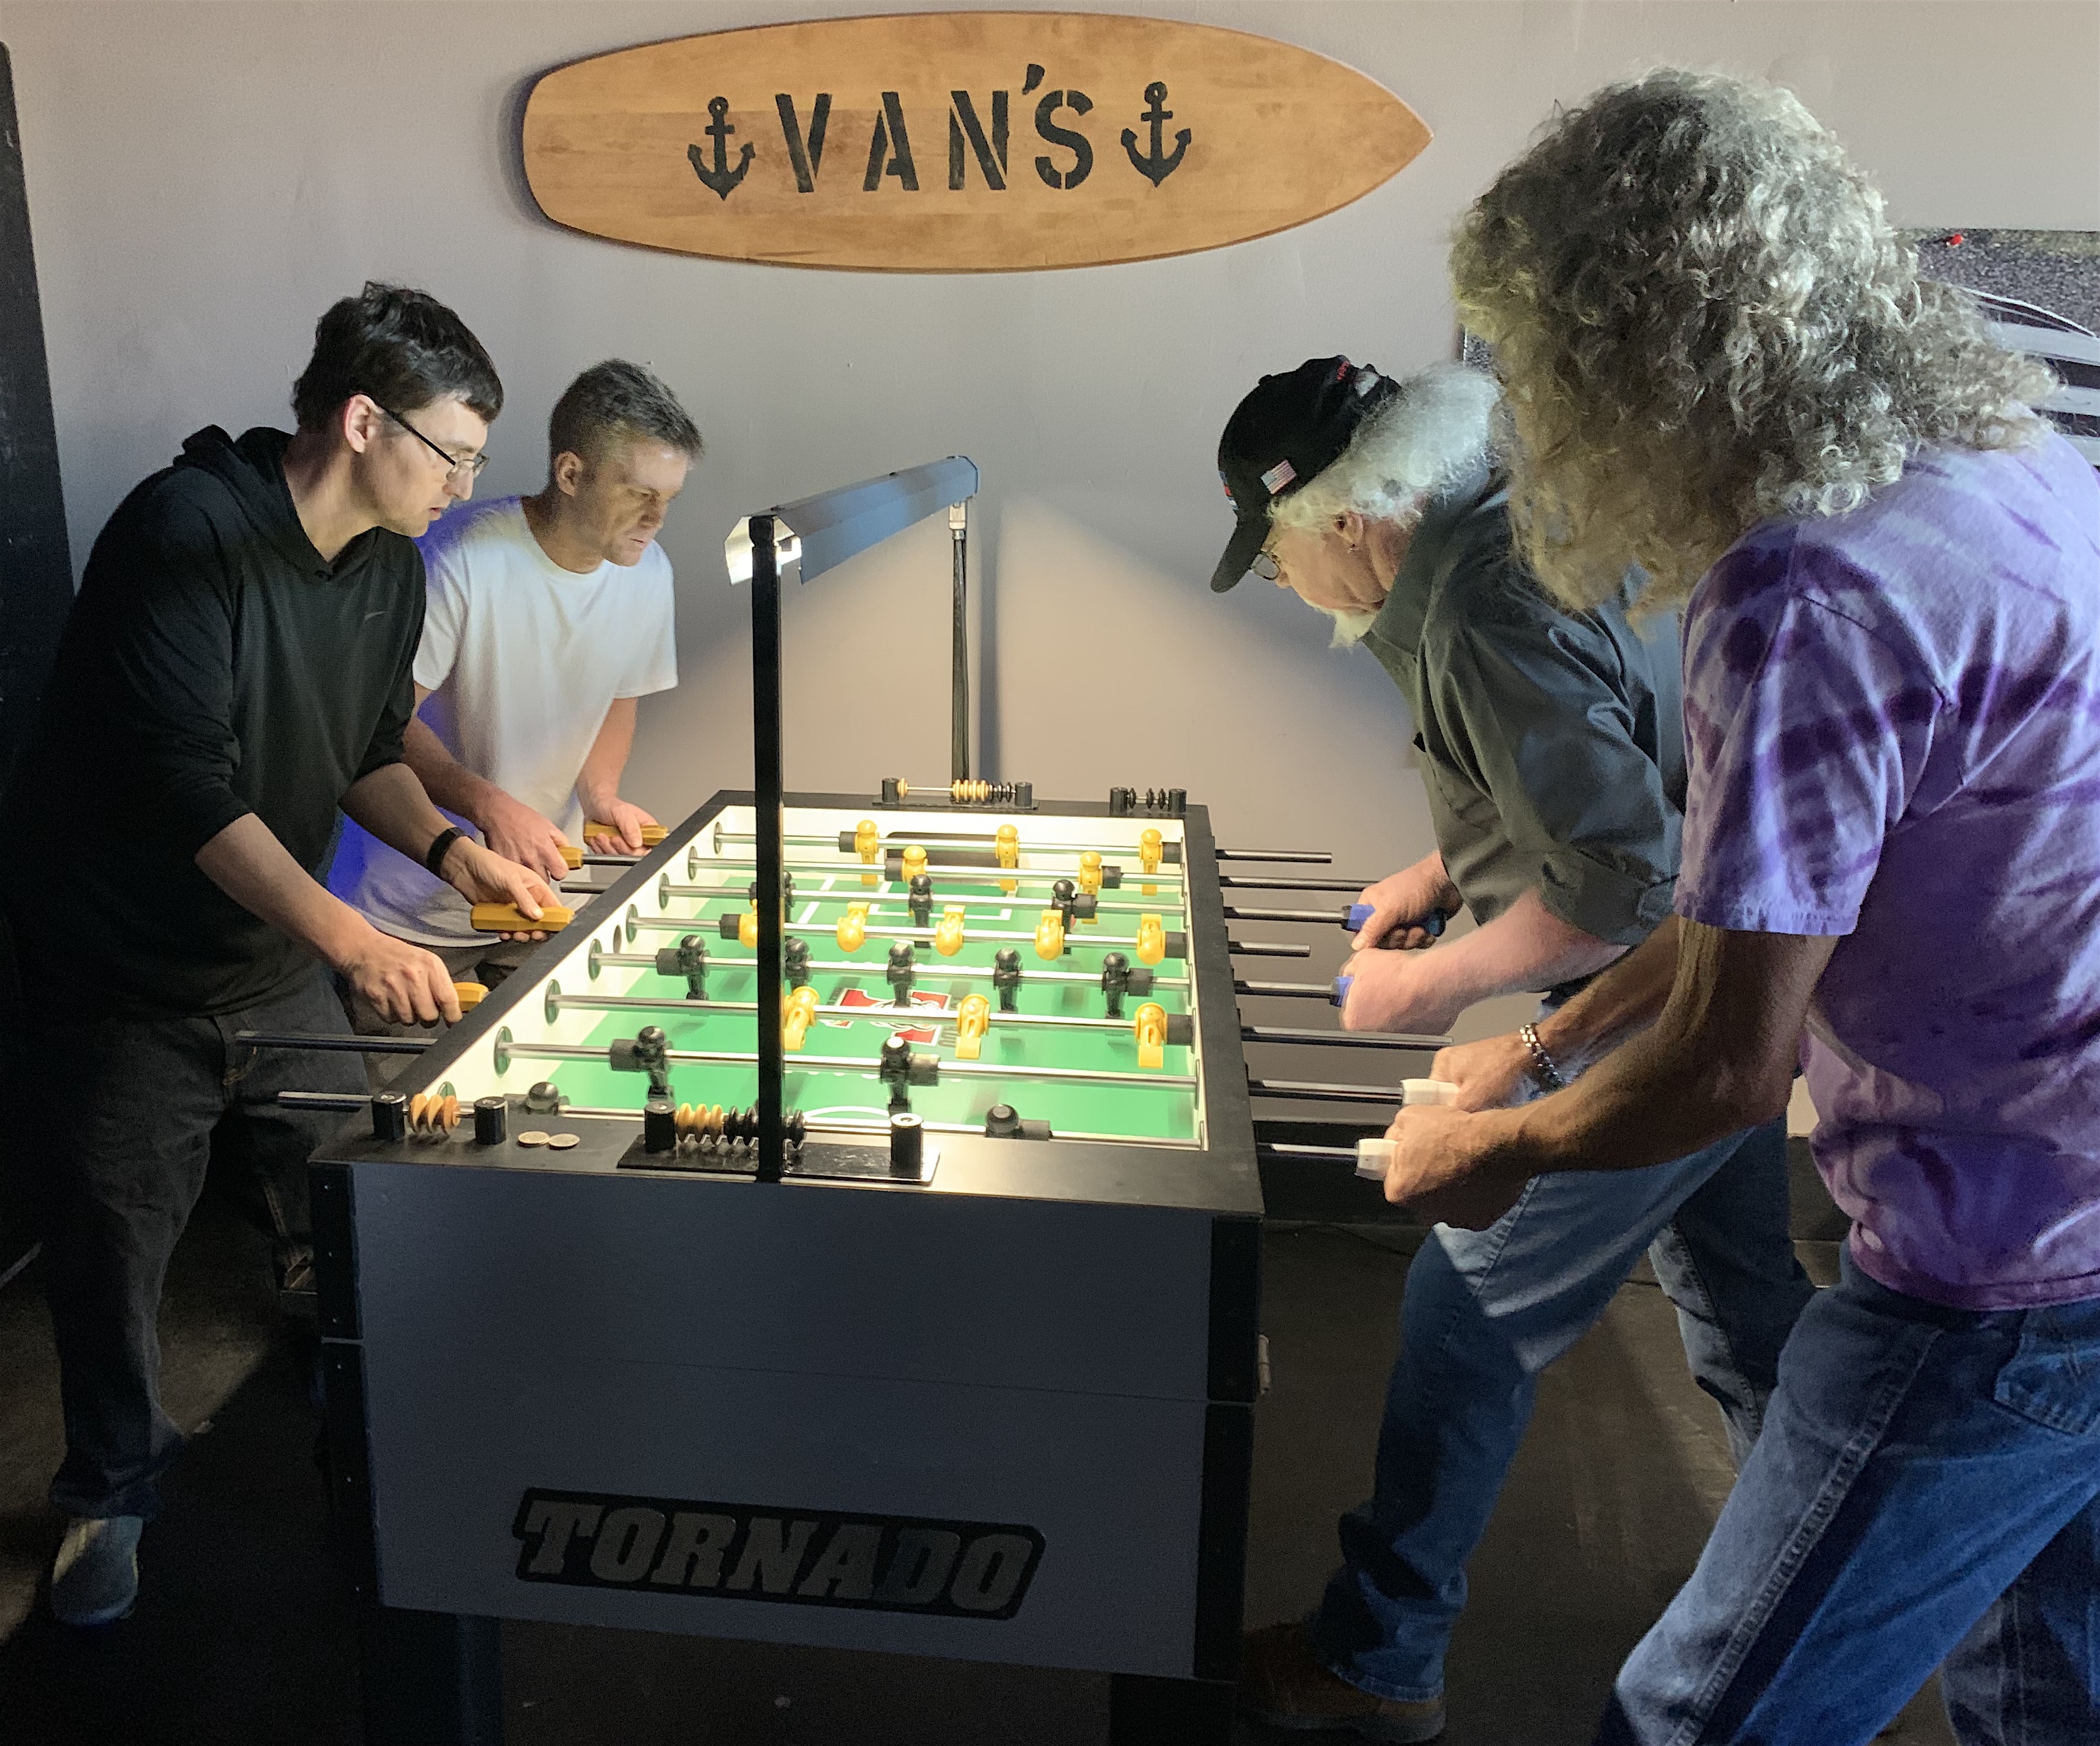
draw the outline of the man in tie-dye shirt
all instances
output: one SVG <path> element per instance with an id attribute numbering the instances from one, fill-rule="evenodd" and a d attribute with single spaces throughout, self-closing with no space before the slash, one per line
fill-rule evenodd
<path id="1" fill-rule="evenodd" d="M 1600 1741 L 1840 1746 L 1869 1739 L 1939 1665 L 1959 1738 L 2040 1746 L 2100 1739 L 2100 489 L 2089 465 L 2029 409 L 2054 386 L 2038 367 L 1996 346 L 1961 293 L 1921 283 L 1867 180 L 1790 95 L 1723 77 L 1661 71 L 1564 113 L 1472 209 L 1453 258 L 1460 306 L 1495 348 L 1519 437 L 1511 505 L 1535 572 L 1572 605 L 1589 600 L 1633 556 L 1665 597 L 1688 594 L 1684 687 L 1689 784 L 1676 919 L 1537 1029 L 1543 1048 L 1589 1070 L 1567 1091 L 1520 1108 L 1404 1113 L 1388 1194 L 1467 1224 L 1493 1218 L 1537 1172 L 1635 1166 L 1678 1154 L 1783 1107 L 1798 1060 L 1819 1109 L 1816 1162 L 1853 1228 L 1840 1279 L 1797 1322 L 1764 1430 L 1695 1573 L 1621 1670 Z M 1520 1083 L 1527 1051 L 1499 1038 L 1445 1054 L 1436 1069 L 1485 1101 Z"/>

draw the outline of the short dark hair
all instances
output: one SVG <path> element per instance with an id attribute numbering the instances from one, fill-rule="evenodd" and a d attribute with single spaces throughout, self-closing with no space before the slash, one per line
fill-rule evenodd
<path id="1" fill-rule="evenodd" d="M 352 395 L 362 394 L 396 413 L 409 413 L 447 397 L 459 399 L 486 422 L 493 422 L 503 405 L 503 390 L 494 366 L 482 345 L 457 314 L 424 291 L 369 280 L 359 295 L 339 299 L 317 321 L 312 358 L 293 386 L 292 403 L 301 430 L 319 430 Z"/>
<path id="2" fill-rule="evenodd" d="M 698 460 L 704 450 L 703 437 L 668 386 L 641 366 L 621 359 L 608 359 L 583 372 L 561 395 L 551 412 L 549 433 L 550 463 L 562 452 L 573 452 L 587 461 L 596 461 L 611 439 L 637 438 L 655 441 Z"/>

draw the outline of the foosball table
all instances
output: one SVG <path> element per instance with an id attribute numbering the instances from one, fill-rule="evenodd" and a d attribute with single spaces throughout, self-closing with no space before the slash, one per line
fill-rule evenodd
<path id="1" fill-rule="evenodd" d="M 313 1163 L 316 1254 L 334 1511 L 366 1613 L 368 1731 L 373 1739 L 498 1739 L 493 1620 L 528 1619 L 1100 1671 L 1110 1676 L 1115 1739 L 1224 1741 L 1238 1651 L 1259 1356 L 1260 1184 L 1243 1043 L 1319 1037 L 1243 1025 L 1233 952 L 1305 953 L 1228 939 L 1228 919 L 1324 915 L 1235 907 L 1205 810 L 1174 789 L 1114 790 L 1101 804 L 1039 800 L 1029 783 L 887 782 L 866 794 L 783 794 L 761 721 L 756 790 L 717 795 L 641 858 L 582 856 L 574 919 L 435 1041 L 381 1043 L 413 1059 Z M 761 526 L 753 541 L 761 584 L 780 533 Z M 774 514 L 806 531 L 819 518 L 792 505 Z M 1288 871 L 1247 884 L 1318 886 Z M 1381 1088 L 1297 1087 L 1312 1097 Z"/>

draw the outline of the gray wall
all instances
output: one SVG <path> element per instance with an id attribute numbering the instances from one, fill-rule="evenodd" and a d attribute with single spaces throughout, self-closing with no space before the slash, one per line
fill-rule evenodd
<path id="1" fill-rule="evenodd" d="M 938 454 L 966 452 L 985 470 L 978 526 L 985 769 L 1061 796 L 1174 782 L 1214 808 L 1222 841 L 1331 847 L 1343 872 L 1382 872 L 1430 846 L 1403 708 L 1367 655 L 1328 652 L 1323 619 L 1260 584 L 1215 600 L 1202 584 L 1228 527 L 1211 458 L 1223 417 L 1258 373 L 1336 350 L 1401 371 L 1448 354 L 1453 340 L 1440 245 L 1457 214 L 1558 101 L 1656 60 L 1724 65 L 1787 82 L 1851 143 L 1904 225 L 2100 229 L 2100 12 L 2092 4 L 1156 3 L 1132 8 L 1271 34 L 1353 64 L 1407 99 L 1437 134 L 1416 164 L 1353 207 L 1285 234 L 1206 255 L 1071 272 L 946 278 L 802 272 L 659 255 L 565 233 L 536 216 L 514 170 L 514 108 L 532 74 L 567 60 L 651 38 L 837 11 L 861 4 L 1 4 L 0 33 L 13 52 L 76 559 L 126 488 L 202 423 L 280 422 L 318 311 L 369 275 L 419 283 L 459 307 L 496 356 L 511 397 L 483 489 L 501 494 L 538 483 L 545 410 L 575 370 L 608 354 L 646 359 L 682 390 L 712 445 L 664 540 L 680 574 L 681 690 L 647 704 L 629 791 L 666 818 L 749 773 L 744 604 L 721 581 L 720 540 L 735 514 Z M 882 774 L 946 776 L 946 530 L 929 524 L 792 602 L 790 782 L 870 789 Z"/>

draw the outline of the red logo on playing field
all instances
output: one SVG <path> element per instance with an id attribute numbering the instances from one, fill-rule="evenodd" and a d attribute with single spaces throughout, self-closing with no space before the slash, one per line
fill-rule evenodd
<path id="1" fill-rule="evenodd" d="M 840 1006 L 869 1009 L 871 1017 L 879 1012 L 897 1012 L 894 1003 L 854 987 L 844 991 L 834 1003 Z M 911 1009 L 946 1012 L 950 998 L 943 992 L 913 990 L 908 996 Z M 909 1025 L 892 1025 L 892 1032 L 913 1044 L 931 1045 L 935 1042 L 938 1028 Z M 848 1020 L 829 1019 L 823 1021 L 836 1028 L 845 1028 L 854 1021 Z"/>

